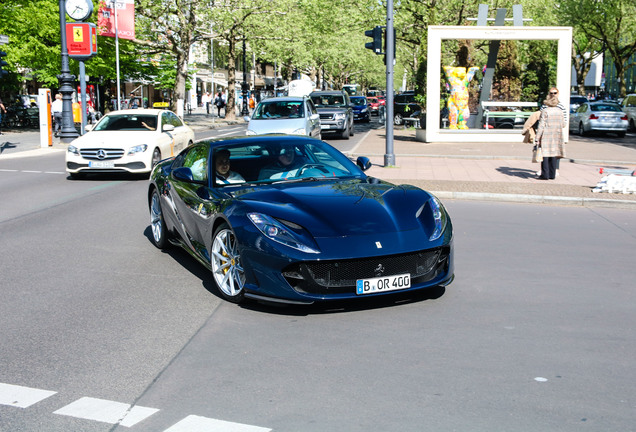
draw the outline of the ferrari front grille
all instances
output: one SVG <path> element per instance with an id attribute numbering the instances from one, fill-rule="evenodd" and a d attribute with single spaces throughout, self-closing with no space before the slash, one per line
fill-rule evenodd
<path id="1" fill-rule="evenodd" d="M 338 261 L 317 261 L 296 263 L 289 266 L 283 271 L 283 275 L 293 288 L 300 292 L 316 294 L 330 294 L 355 292 L 356 283 L 357 279 L 363 279 L 402 274 L 411 274 L 411 283 L 415 285 L 434 279 L 446 266 L 450 250 L 449 246 L 435 249 L 405 254 Z"/>

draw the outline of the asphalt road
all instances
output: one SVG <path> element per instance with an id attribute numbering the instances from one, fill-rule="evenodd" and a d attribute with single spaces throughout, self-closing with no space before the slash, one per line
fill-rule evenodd
<path id="1" fill-rule="evenodd" d="M 145 179 L 100 177 L 79 181 L 68 180 L 63 170 L 63 155 L 56 155 L 0 161 L 0 418 L 0 431 L 170 431 L 275 432 L 374 431 L 634 431 L 636 422 L 635 318 L 636 306 L 634 256 L 636 228 L 633 210 L 446 201 L 455 228 L 456 280 L 444 291 L 389 300 L 306 308 L 231 305 L 214 294 L 208 272 L 180 249 L 162 253 L 150 243 Z M 115 419 L 127 414 L 122 427 L 105 414 L 113 410 Z"/>

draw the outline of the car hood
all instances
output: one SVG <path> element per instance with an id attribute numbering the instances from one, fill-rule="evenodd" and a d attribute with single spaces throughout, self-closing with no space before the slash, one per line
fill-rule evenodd
<path id="1" fill-rule="evenodd" d="M 317 112 L 321 114 L 329 114 L 345 112 L 347 111 L 347 107 L 316 107 Z"/>
<path id="2" fill-rule="evenodd" d="M 91 131 L 72 141 L 72 145 L 81 148 L 95 147 L 106 148 L 126 148 L 142 144 L 146 144 L 154 141 L 157 135 L 155 131 Z"/>
<path id="3" fill-rule="evenodd" d="M 397 186 L 386 183 L 372 184 L 356 180 L 347 183 L 324 182 L 314 183 L 310 185 L 275 185 L 263 187 L 259 189 L 245 189 L 234 196 L 246 206 L 242 211 L 257 211 L 304 226 L 315 238 L 328 237 L 343 237 L 355 235 L 383 234 L 407 231 L 421 228 L 421 222 L 417 217 L 418 212 L 431 196 L 424 191 L 409 185 Z"/>
<path id="4" fill-rule="evenodd" d="M 290 134 L 299 129 L 305 129 L 306 122 L 306 118 L 297 118 L 295 119 L 266 119 L 260 120 L 250 119 L 247 129 L 252 131 L 259 135 L 264 134 L 279 133 L 286 134 Z"/>

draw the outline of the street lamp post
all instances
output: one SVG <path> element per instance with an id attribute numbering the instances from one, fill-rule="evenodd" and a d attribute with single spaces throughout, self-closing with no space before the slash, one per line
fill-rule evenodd
<path id="1" fill-rule="evenodd" d="M 61 38 L 61 74 L 57 76 L 60 83 L 59 91 L 62 95 L 63 106 L 62 119 L 62 124 L 60 138 L 62 143 L 69 143 L 80 135 L 74 127 L 72 108 L 72 100 L 73 86 L 76 77 L 70 73 L 66 34 L 66 20 L 65 16 L 66 6 L 66 0 L 59 0 L 59 15 Z"/>

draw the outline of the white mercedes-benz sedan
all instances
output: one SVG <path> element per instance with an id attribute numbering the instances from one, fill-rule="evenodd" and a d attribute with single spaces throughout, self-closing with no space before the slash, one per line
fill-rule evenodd
<path id="1" fill-rule="evenodd" d="M 149 173 L 160 160 L 176 155 L 183 149 L 194 142 L 194 133 L 174 112 L 158 109 L 132 109 L 111 112 L 101 118 L 99 122 L 85 134 L 71 142 L 66 153 L 66 170 L 72 178 L 78 178 L 90 173 Z"/>

